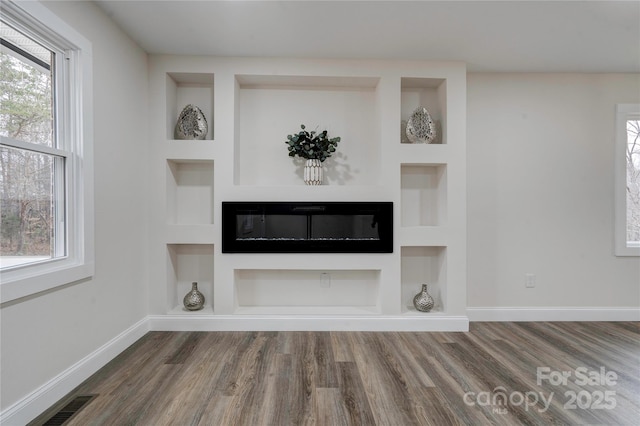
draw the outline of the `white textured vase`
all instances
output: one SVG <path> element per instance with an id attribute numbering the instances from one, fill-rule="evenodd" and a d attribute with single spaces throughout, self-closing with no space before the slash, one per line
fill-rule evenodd
<path id="1" fill-rule="evenodd" d="M 323 173 L 322 162 L 317 159 L 308 159 L 305 164 L 304 171 L 304 182 L 308 185 L 322 185 L 323 181 Z"/>

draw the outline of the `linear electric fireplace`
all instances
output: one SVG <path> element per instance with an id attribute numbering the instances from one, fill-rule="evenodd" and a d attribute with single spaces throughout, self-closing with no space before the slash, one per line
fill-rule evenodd
<path id="1" fill-rule="evenodd" d="M 222 252 L 227 253 L 393 253 L 393 202 L 222 202 Z"/>

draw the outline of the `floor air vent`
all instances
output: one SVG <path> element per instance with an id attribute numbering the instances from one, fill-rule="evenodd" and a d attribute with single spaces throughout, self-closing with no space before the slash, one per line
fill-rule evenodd
<path id="1" fill-rule="evenodd" d="M 50 417 L 46 422 L 42 423 L 43 426 L 60 426 L 62 425 L 89 403 L 89 402 L 98 395 L 80 395 L 71 400 L 70 402 L 57 412 Z"/>

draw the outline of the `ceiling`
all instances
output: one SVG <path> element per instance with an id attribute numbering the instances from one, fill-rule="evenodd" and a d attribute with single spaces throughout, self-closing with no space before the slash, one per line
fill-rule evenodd
<path id="1" fill-rule="evenodd" d="M 311 58 L 400 59 L 465 61 L 470 71 L 527 72 L 640 72 L 640 1 L 345 1 L 239 1 L 95 0 L 97 4 L 134 40 L 146 51 L 153 54 L 177 54 Z"/>

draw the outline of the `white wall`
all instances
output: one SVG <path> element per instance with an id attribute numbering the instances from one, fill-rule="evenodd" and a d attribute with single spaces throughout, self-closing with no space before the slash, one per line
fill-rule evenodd
<path id="1" fill-rule="evenodd" d="M 470 74 L 468 80 L 468 305 L 472 307 L 586 306 L 609 307 L 639 307 L 640 260 L 636 258 L 616 258 L 613 254 L 613 180 L 614 104 L 640 102 L 640 77 L 633 75 L 534 74 Z M 96 273 L 94 279 L 1 306 L 1 409 L 6 409 L 146 316 L 149 311 L 148 272 L 148 190 L 152 185 L 147 179 L 147 56 L 94 5 L 86 2 L 47 2 L 43 3 L 93 42 L 94 68 L 96 244 Z M 537 288 L 524 288 L 524 273 L 537 274 Z"/>
<path id="2" fill-rule="evenodd" d="M 50 292 L 2 305 L 0 309 L 2 342 L 1 353 L 1 406 L 3 410 L 53 378 L 146 316 L 148 310 L 147 271 L 147 173 L 145 160 L 147 145 L 147 55 L 134 44 L 91 2 L 44 2 L 44 4 L 93 43 L 95 158 L 95 251 L 96 263 L 94 279 L 60 288 Z"/>
<path id="3" fill-rule="evenodd" d="M 640 258 L 616 258 L 613 250 L 615 103 L 640 103 L 640 76 L 617 74 L 469 74 L 468 79 L 468 307 L 640 307 Z M 524 288 L 525 273 L 534 273 L 538 281 L 535 288 Z"/>

